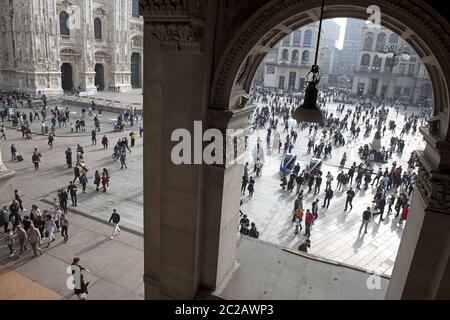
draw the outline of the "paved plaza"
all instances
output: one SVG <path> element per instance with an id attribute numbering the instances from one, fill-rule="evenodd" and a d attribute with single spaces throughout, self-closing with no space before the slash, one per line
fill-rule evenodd
<path id="1" fill-rule="evenodd" d="M 88 176 L 89 182 L 86 194 L 79 193 L 78 206 L 72 209 L 69 202 L 70 241 L 63 245 L 61 237 L 57 234 L 57 242 L 48 249 L 43 257 L 34 259 L 28 256 L 19 259 L 9 258 L 4 243 L 0 238 L 0 283 L 11 283 L 12 279 L 20 279 L 20 283 L 33 282 L 44 297 L 51 299 L 74 299 L 73 293 L 64 286 L 66 277 L 65 270 L 74 256 L 80 256 L 82 265 L 91 271 L 87 277 L 91 284 L 89 299 L 143 299 L 142 275 L 143 271 L 143 183 L 142 179 L 143 165 L 142 139 L 138 138 L 136 147 L 127 156 L 128 169 L 121 171 L 119 163 L 112 160 L 112 147 L 118 139 L 129 135 L 132 129 L 137 133 L 141 122 L 121 133 L 112 133 L 112 124 L 117 114 L 104 112 L 101 117 L 102 131 L 97 135 L 98 145 L 92 147 L 90 133 L 93 128 L 92 117 L 88 117 L 86 133 L 71 133 L 69 127 L 57 128 L 54 149 L 49 149 L 46 136 L 34 133 L 32 141 L 23 140 L 20 130 L 7 129 L 8 141 L 0 141 L 5 165 L 17 172 L 14 177 L 0 183 L 0 205 L 9 205 L 13 197 L 13 189 L 19 189 L 19 194 L 24 194 L 24 206 L 29 210 L 32 204 L 36 204 L 42 209 L 49 209 L 59 187 L 66 187 L 73 176 L 73 169 L 66 168 L 64 152 L 69 145 L 74 150 L 79 143 L 85 150 L 85 160 L 89 169 Z M 328 210 L 320 208 L 319 215 L 311 231 L 311 254 L 358 268 L 365 269 L 389 276 L 392 270 L 402 234 L 402 228 L 397 226 L 398 219 L 390 216 L 380 223 L 378 217 L 371 222 L 368 235 L 358 235 L 363 209 L 370 205 L 374 195 L 374 188 L 366 191 L 358 191 L 353 204 L 353 210 L 344 212 L 345 192 L 336 192 Z M 265 162 L 261 177 L 256 178 L 255 193 L 251 200 L 244 196 L 242 210 L 259 229 L 261 240 L 295 251 L 304 238 L 302 234 L 294 235 L 294 225 L 291 221 L 295 193 L 281 192 L 279 169 L 281 155 L 265 151 Z M 360 162 L 357 150 L 359 146 L 372 141 L 374 130 L 370 137 L 349 143 L 343 147 L 333 147 L 332 158 L 324 160 L 322 171 L 326 174 L 329 170 L 336 178 L 342 153 L 347 151 L 347 165 Z M 404 136 L 408 141 L 402 155 L 394 154 L 387 167 L 395 160 L 404 167 L 411 151 L 425 147 L 420 134 Z M 294 150 L 303 169 L 312 156 L 307 154 L 308 130 L 300 131 Z M 107 193 L 96 192 L 93 183 L 94 171 L 106 168 L 111 172 L 111 186 Z M 107 224 L 113 208 L 117 208 L 121 216 L 122 235 L 113 240 L 109 239 L 113 227 Z M 258 136 L 265 142 L 266 130 L 256 130 L 248 141 L 247 160 L 253 169 L 252 153 Z M 36 146 L 43 155 L 40 171 L 35 172 L 31 160 L 31 153 Z M 9 154 L 10 143 L 15 143 L 25 162 L 11 162 Z M 403 126 L 403 111 L 397 116 L 392 109 L 389 116 L 397 120 L 397 135 Z M 307 208 L 316 197 L 323 201 L 324 191 L 317 195 L 307 194 L 304 202 Z M 111 144 L 110 149 L 104 151 L 100 141 L 103 134 L 107 135 Z M 71 107 L 71 114 L 74 119 L 80 116 L 81 108 Z M 40 121 L 32 124 L 33 132 L 40 133 Z M 387 145 L 391 135 L 387 133 L 382 143 Z M 9 298 L 19 297 L 18 293 L 10 292 Z M 337 105 L 331 104 L 328 108 L 335 111 Z M 408 113 L 419 111 L 409 108 Z M 336 189 L 336 180 L 332 186 Z"/>
<path id="2" fill-rule="evenodd" d="M 363 130 L 357 140 L 350 142 L 350 131 L 344 132 L 344 137 L 348 143 L 341 147 L 333 145 L 332 157 L 323 160 L 322 171 L 325 176 L 329 171 L 334 177 L 332 184 L 334 195 L 327 210 L 322 208 L 325 185 L 324 180 L 319 194 L 313 196 L 313 190 L 307 195 L 308 187 L 306 182 L 303 186 L 305 196 L 303 201 L 305 209 L 310 208 L 313 201 L 318 198 L 320 202 L 318 218 L 314 223 L 311 233 L 311 248 L 307 251 L 318 256 L 352 266 L 390 276 L 392 271 L 402 234 L 403 228 L 398 226 L 398 219 L 390 214 L 381 224 L 379 216 L 373 219 L 368 230 L 368 234 L 358 234 L 362 219 L 362 213 L 368 206 L 372 207 L 372 201 L 375 194 L 375 188 L 357 190 L 353 184 L 356 193 L 352 210 L 344 211 L 346 191 L 336 191 L 336 178 L 339 171 L 339 164 L 344 152 L 347 152 L 346 173 L 353 162 L 361 163 L 357 148 L 373 141 L 375 130 L 368 138 L 363 138 Z M 305 238 L 302 233 L 294 234 L 295 224 L 291 222 L 296 195 L 295 190 L 291 193 L 282 191 L 280 184 L 280 170 L 281 156 L 276 152 L 268 156 L 265 141 L 267 130 L 256 130 L 249 141 L 247 152 L 247 160 L 250 164 L 250 176 L 257 176 L 253 171 L 253 152 L 259 135 L 266 155 L 261 177 L 256 177 L 255 192 L 252 200 L 244 196 L 241 209 L 257 227 L 260 232 L 260 239 L 288 248 L 296 250 Z M 394 153 L 392 159 L 381 168 L 391 167 L 393 160 L 406 169 L 411 151 L 423 149 L 425 145 L 421 135 L 417 133 L 404 136 L 406 144 L 402 155 Z M 300 131 L 292 153 L 297 155 L 302 171 L 310 161 L 312 154 L 307 154 L 308 130 Z M 397 122 L 396 137 L 400 134 L 404 121 L 403 107 L 401 107 L 398 117 L 395 110 L 390 110 L 388 122 L 393 119 Z M 391 135 L 388 129 L 381 143 L 388 148 Z M 327 109 L 336 114 L 336 104 L 327 104 Z M 421 110 L 409 107 L 406 112 L 418 114 Z M 285 141 L 286 133 L 281 133 L 281 141 Z M 320 139 L 321 134 L 319 129 L 316 142 Z M 277 128 L 281 132 L 283 129 L 281 125 Z M 375 164 L 375 172 L 379 169 Z"/>

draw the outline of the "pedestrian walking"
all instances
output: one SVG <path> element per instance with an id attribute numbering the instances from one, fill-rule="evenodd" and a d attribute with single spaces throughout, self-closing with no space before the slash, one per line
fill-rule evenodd
<path id="1" fill-rule="evenodd" d="M 67 190 L 67 193 L 70 194 L 72 205 L 72 206 L 76 207 L 77 205 L 77 192 L 78 190 L 76 184 L 73 182 L 71 180 Z"/>
<path id="2" fill-rule="evenodd" d="M 27 233 L 28 239 L 28 241 L 31 246 L 34 253 L 34 257 L 38 256 L 37 252 L 39 251 L 41 256 L 43 254 L 43 250 L 40 247 L 41 242 L 42 238 L 39 230 L 35 227 L 34 223 L 32 223 Z"/>
<path id="3" fill-rule="evenodd" d="M 348 205 L 350 205 L 350 209 L 351 211 L 353 207 L 352 204 L 353 198 L 355 197 L 355 193 L 352 187 L 350 187 L 346 194 L 347 194 L 347 196 L 344 211 L 346 211 L 348 207 Z"/>
<path id="4" fill-rule="evenodd" d="M 372 218 L 372 214 L 370 208 L 371 207 L 367 207 L 367 208 L 363 213 L 362 218 L 362 222 L 361 226 L 359 230 L 359 232 L 360 234 L 364 226 L 365 229 L 365 234 L 367 234 L 367 229 L 368 225 Z"/>
<path id="5" fill-rule="evenodd" d="M 20 251 L 19 252 L 18 258 L 21 258 L 23 253 L 28 249 L 26 245 L 28 239 L 26 231 L 23 228 L 19 223 L 16 227 L 16 230 L 17 238 L 19 242 Z"/>
<path id="6" fill-rule="evenodd" d="M 248 176 L 244 174 L 242 178 L 241 192 L 243 196 L 244 194 L 245 196 L 245 191 L 247 187 L 248 183 L 249 179 L 248 181 Z"/>
<path id="7" fill-rule="evenodd" d="M 78 162 L 74 168 L 74 178 L 73 180 L 74 184 L 77 179 L 79 180 L 80 176 L 80 171 L 79 164 Z"/>
<path id="8" fill-rule="evenodd" d="M 96 170 L 94 177 L 94 184 L 96 187 L 96 191 L 99 191 L 99 186 L 101 182 L 101 177 L 98 170 Z"/>
<path id="9" fill-rule="evenodd" d="M 10 252 L 9 258 L 14 256 L 16 252 L 13 247 L 15 242 L 15 236 L 12 229 L 7 229 L 6 232 L 5 238 L 4 240 Z"/>
<path id="10" fill-rule="evenodd" d="M 126 151 L 124 150 L 123 149 L 120 155 L 120 159 L 121 167 L 120 169 L 123 169 L 125 166 L 125 169 L 127 169 L 126 160 Z"/>
<path id="11" fill-rule="evenodd" d="M 96 131 L 94 130 L 92 130 L 91 135 L 92 146 L 96 145 L 97 141 L 96 136 Z"/>
<path id="12" fill-rule="evenodd" d="M 130 134 L 130 137 L 131 147 L 134 147 L 135 145 L 136 138 L 136 134 L 133 130 Z"/>
<path id="13" fill-rule="evenodd" d="M 71 265 L 72 273 L 75 277 L 79 277 L 79 281 L 74 281 L 75 286 L 74 287 L 74 294 L 77 295 L 78 300 L 86 300 L 86 295 L 88 294 L 88 290 L 89 282 L 85 282 L 84 277 L 83 271 L 89 272 L 89 270 L 79 265 L 80 259 L 81 258 L 75 257 Z"/>
<path id="14" fill-rule="evenodd" d="M 45 222 L 44 220 L 45 226 L 44 230 L 45 234 L 47 240 L 48 239 L 46 248 L 50 247 L 50 244 L 56 240 L 54 236 L 54 233 L 57 229 L 55 222 L 52 217 L 48 210 L 44 210 Z"/>
<path id="15" fill-rule="evenodd" d="M 314 220 L 314 216 L 312 212 L 308 209 L 307 210 L 305 216 L 305 232 L 304 237 L 305 235 L 308 239 L 310 236 L 310 234 L 311 226 Z"/>
<path id="16" fill-rule="evenodd" d="M 85 193 L 86 193 L 86 188 L 88 181 L 88 177 L 87 179 L 86 173 L 82 172 L 84 173 L 80 176 L 79 180 L 82 186 L 82 192 Z"/>
<path id="17" fill-rule="evenodd" d="M 105 134 L 102 139 L 102 144 L 104 149 L 108 149 L 109 140 L 108 139 Z"/>
<path id="18" fill-rule="evenodd" d="M 0 134 L 0 139 L 2 139 L 7 140 L 5 132 L 6 132 L 5 129 L 4 125 L 3 124 L 0 130 L 1 136 Z"/>
<path id="19" fill-rule="evenodd" d="M 112 214 L 109 220 L 109 223 L 113 222 L 114 226 L 114 229 L 111 237 L 109 238 L 113 239 L 117 234 L 121 232 L 119 225 L 120 221 L 120 215 L 118 214 L 116 209 L 114 209 Z"/>
<path id="20" fill-rule="evenodd" d="M 66 162 L 66 163 L 68 167 L 68 168 L 72 168 L 72 152 L 71 148 L 67 148 L 65 152 Z"/>
<path id="21" fill-rule="evenodd" d="M 17 161 L 17 149 L 13 143 L 10 148 L 11 151 L 12 161 Z"/>
<path id="22" fill-rule="evenodd" d="M 62 214 L 60 220 L 61 231 L 61 235 L 64 239 L 64 243 L 67 243 L 68 241 L 69 236 L 68 235 L 68 230 L 69 222 L 66 214 Z"/>
<path id="23" fill-rule="evenodd" d="M 23 206 L 23 202 L 22 197 L 25 195 L 20 195 L 17 189 L 15 190 L 14 191 L 14 198 L 17 202 L 21 211 L 26 211 L 26 210 Z"/>
<path id="24" fill-rule="evenodd" d="M 247 197 L 251 198 L 253 197 L 254 191 L 255 179 L 254 181 L 253 177 L 250 177 L 249 182 L 247 189 L 249 192 L 249 196 Z"/>
<path id="25" fill-rule="evenodd" d="M 325 191 L 325 195 L 324 202 L 322 208 L 328 208 L 330 203 L 330 201 L 333 196 L 333 190 L 331 188 L 327 188 Z"/>
<path id="26" fill-rule="evenodd" d="M 39 155 L 37 153 L 33 153 L 32 158 L 32 162 L 34 165 L 35 170 L 36 172 L 39 168 L 40 160 L 41 162 Z"/>

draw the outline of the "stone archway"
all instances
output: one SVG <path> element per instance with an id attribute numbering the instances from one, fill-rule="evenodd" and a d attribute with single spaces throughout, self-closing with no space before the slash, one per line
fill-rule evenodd
<path id="1" fill-rule="evenodd" d="M 194 297 L 200 287 L 218 288 L 235 266 L 237 212 L 239 208 L 239 188 L 242 172 L 242 165 L 175 165 L 169 160 L 174 143 L 169 142 L 172 132 L 179 127 L 193 131 L 194 121 L 203 120 L 204 127 L 220 129 L 223 133 L 230 128 L 244 128 L 252 107 L 242 107 L 256 70 L 271 47 L 296 28 L 317 20 L 319 15 L 320 0 L 220 1 L 198 1 L 194 4 L 187 0 L 174 7 L 147 1 L 141 2 L 145 21 L 144 104 L 149 115 L 144 121 L 152 130 L 144 132 L 144 139 L 154 142 L 144 146 L 144 173 L 145 207 L 144 226 L 145 274 L 144 279 L 147 298 L 163 298 L 188 299 Z M 448 214 L 450 193 L 444 188 L 449 186 L 450 159 L 444 159 L 443 154 L 450 149 L 448 126 L 448 110 L 450 74 L 450 65 L 447 58 L 450 54 L 449 24 L 432 5 L 423 0 L 403 0 L 394 2 L 386 0 L 328 0 L 325 18 L 348 17 L 367 19 L 366 7 L 377 4 L 381 10 L 382 24 L 402 36 L 414 49 L 427 67 L 433 86 L 436 115 L 441 123 L 439 133 L 423 132 L 427 143 L 427 154 L 420 154 L 421 174 L 418 185 L 423 197 L 417 196 L 414 205 L 416 212 L 407 224 L 406 237 L 401 246 L 402 262 L 396 270 L 395 289 L 391 291 L 391 298 L 408 298 L 407 287 L 422 286 L 418 292 L 433 298 L 445 296 L 446 283 L 442 275 L 449 269 L 447 241 L 450 218 Z M 422 259 L 432 247 L 436 257 L 424 265 Z M 436 272 L 418 278 L 413 276 L 424 267 Z M 430 225 L 440 224 L 439 236 L 430 236 Z M 234 152 L 225 149 L 225 157 Z"/>
<path id="2" fill-rule="evenodd" d="M 63 63 L 61 67 L 61 77 L 62 89 L 65 91 L 69 91 L 73 90 L 74 86 L 73 75 L 73 69 L 71 64 L 69 63 Z"/>
<path id="3" fill-rule="evenodd" d="M 442 156 L 449 147 L 450 133 L 449 127 L 450 65 L 447 58 L 450 54 L 449 24 L 439 13 L 423 1 L 370 1 L 336 0 L 326 6 L 324 14 L 325 18 L 334 18 L 343 17 L 367 19 L 366 8 L 376 4 L 381 10 L 381 24 L 397 33 L 410 44 L 424 63 L 429 73 L 433 88 L 434 106 L 434 114 L 440 123 L 439 132 L 431 133 L 426 129 L 421 129 L 427 144 L 426 152 L 419 153 L 421 171 L 417 190 L 412 201 L 411 211 L 415 214 L 410 220 L 402 240 L 387 296 L 388 299 L 408 298 L 441 298 L 450 297 L 448 276 L 444 275 L 450 271 L 449 248 L 429 240 L 431 234 L 430 229 L 432 225 L 439 226 L 441 241 L 446 241 L 450 226 L 450 218 L 442 213 L 450 210 L 450 192 L 442 189 L 450 185 L 449 167 L 450 163 Z M 268 51 L 288 34 L 300 27 L 317 20 L 321 0 L 300 1 L 298 0 L 284 1 L 273 0 L 260 7 L 247 8 L 239 7 L 240 12 L 256 12 L 245 18 L 236 10 L 232 24 L 237 25 L 223 47 L 219 47 L 219 51 L 223 52 L 215 69 L 210 98 L 212 108 L 236 110 L 240 108 L 241 97 L 249 93 L 254 74 Z M 435 271 L 435 276 L 421 276 L 420 271 L 425 267 Z M 428 263 L 424 262 L 432 247 L 436 256 Z"/>
<path id="4" fill-rule="evenodd" d="M 105 73 L 103 64 L 97 63 L 95 66 L 95 86 L 96 86 L 98 91 L 104 91 L 105 89 Z"/>

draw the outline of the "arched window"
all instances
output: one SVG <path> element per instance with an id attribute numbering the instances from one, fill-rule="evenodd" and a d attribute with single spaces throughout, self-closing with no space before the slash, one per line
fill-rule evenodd
<path id="1" fill-rule="evenodd" d="M 304 46 L 306 47 L 310 47 L 312 43 L 312 32 L 311 30 L 307 30 L 305 31 L 304 40 Z"/>
<path id="2" fill-rule="evenodd" d="M 95 39 L 97 40 L 101 40 L 102 38 L 102 23 L 100 18 L 95 18 L 94 21 L 94 29 Z"/>
<path id="3" fill-rule="evenodd" d="M 370 56 L 368 54 L 364 54 L 361 59 L 361 69 L 362 71 L 366 71 L 368 68 L 370 64 Z"/>
<path id="4" fill-rule="evenodd" d="M 296 30 L 294 33 L 293 40 L 293 45 L 296 46 L 300 46 L 301 44 L 301 32 L 300 30 Z"/>
<path id="5" fill-rule="evenodd" d="M 60 19 L 60 34 L 64 36 L 70 36 L 70 30 L 68 26 L 68 24 L 69 16 L 67 12 L 63 11 L 62 10 L 59 17 Z"/>
<path id="6" fill-rule="evenodd" d="M 286 49 L 285 48 L 282 52 L 281 59 L 283 62 L 287 62 L 289 58 L 288 57 L 288 50 Z"/>
<path id="7" fill-rule="evenodd" d="M 302 54 L 302 58 L 301 63 L 303 65 L 308 64 L 309 60 L 309 58 L 310 54 L 308 50 L 304 50 Z"/>
<path id="8" fill-rule="evenodd" d="M 363 50 L 366 51 L 371 51 L 372 49 L 374 37 L 374 34 L 372 32 L 368 32 L 366 35 L 365 39 L 364 44 Z"/>
<path id="9" fill-rule="evenodd" d="M 397 45 L 399 40 L 399 36 L 397 34 L 393 33 L 390 36 L 389 40 L 389 44 L 392 45 Z"/>
<path id="10" fill-rule="evenodd" d="M 382 60 L 383 59 L 377 56 L 375 56 L 373 60 L 372 67 L 373 70 L 375 70 L 379 71 L 381 68 Z"/>
<path id="11" fill-rule="evenodd" d="M 141 0 L 133 0 L 132 3 L 132 17 L 137 18 L 141 17 L 140 16 L 139 1 Z"/>
<path id="12" fill-rule="evenodd" d="M 291 63 L 296 65 L 298 64 L 299 56 L 299 52 L 298 50 L 294 50 L 292 53 Z"/>
<path id="13" fill-rule="evenodd" d="M 292 36 L 288 35 L 283 39 L 283 45 L 285 46 L 289 46 L 290 44 L 291 37 Z"/>
<path id="14" fill-rule="evenodd" d="M 383 51 L 385 46 L 386 37 L 385 33 L 381 32 L 383 33 L 378 34 L 376 44 L 376 46 L 375 50 L 381 52 L 379 51 Z"/>

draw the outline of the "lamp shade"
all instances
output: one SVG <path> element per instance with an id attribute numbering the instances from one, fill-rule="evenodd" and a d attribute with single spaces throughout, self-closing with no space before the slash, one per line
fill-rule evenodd
<path id="1" fill-rule="evenodd" d="M 318 88 L 317 90 L 316 85 L 312 80 L 308 85 L 305 91 L 305 96 L 303 104 L 295 110 L 293 114 L 293 118 L 298 122 L 302 122 L 315 123 L 323 124 L 323 116 L 321 110 L 317 106 Z"/>

